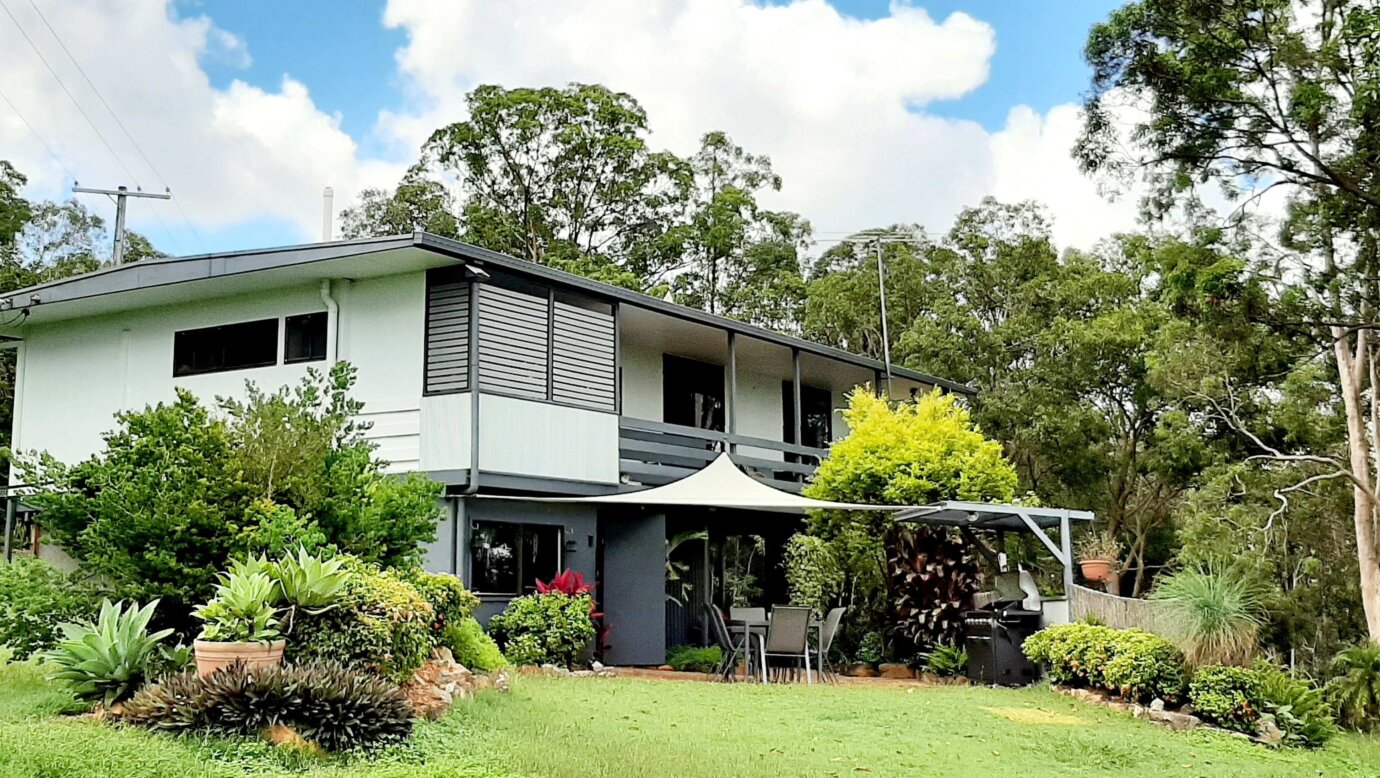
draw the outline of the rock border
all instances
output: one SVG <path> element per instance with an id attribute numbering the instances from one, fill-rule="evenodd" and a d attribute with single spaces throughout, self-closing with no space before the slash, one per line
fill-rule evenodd
<path id="1" fill-rule="evenodd" d="M 1196 715 L 1191 704 L 1186 704 L 1175 710 L 1168 709 L 1163 699 L 1155 698 L 1148 706 L 1126 701 L 1104 690 L 1072 687 L 1051 683 L 1051 688 L 1056 692 L 1084 702 L 1098 705 L 1161 725 L 1176 731 L 1200 729 L 1216 732 L 1268 746 L 1278 746 L 1284 739 L 1283 733 L 1270 721 L 1262 719 L 1258 733 L 1254 736 L 1206 723 Z"/>

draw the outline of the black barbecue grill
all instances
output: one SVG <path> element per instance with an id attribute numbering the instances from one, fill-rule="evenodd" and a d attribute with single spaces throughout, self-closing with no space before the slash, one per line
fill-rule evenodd
<path id="1" fill-rule="evenodd" d="M 1010 571 L 997 577 L 997 601 L 987 607 L 964 613 L 965 647 L 968 654 L 967 677 L 984 685 L 1023 686 L 1037 681 L 1040 675 L 1039 667 L 1027 658 L 1021 647 L 1025 639 L 1041 628 L 1042 611 L 1029 609 L 1030 605 L 1040 605 L 1033 579 L 1028 581 L 1029 593 L 1023 587 L 1022 574 Z"/>

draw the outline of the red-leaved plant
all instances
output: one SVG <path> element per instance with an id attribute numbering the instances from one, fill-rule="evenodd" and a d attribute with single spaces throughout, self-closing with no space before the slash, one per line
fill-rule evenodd
<path id="1" fill-rule="evenodd" d="M 567 569 L 555 576 L 548 584 L 536 579 L 535 584 L 538 595 L 555 593 L 573 596 L 590 595 L 594 587 L 586 584 L 582 573 Z M 597 610 L 592 595 L 590 601 L 590 617 L 598 632 L 599 649 L 607 648 L 607 638 L 611 628 L 603 622 L 605 614 Z"/>

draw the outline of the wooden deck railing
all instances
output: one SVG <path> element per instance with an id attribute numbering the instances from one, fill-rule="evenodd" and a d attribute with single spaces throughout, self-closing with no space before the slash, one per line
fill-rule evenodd
<path id="1" fill-rule="evenodd" d="M 827 454 L 827 449 L 802 446 L 766 439 L 627 417 L 620 419 L 620 472 L 641 484 L 658 485 L 674 481 L 702 468 L 724 451 L 730 451 L 733 461 L 778 488 L 796 491 Z M 777 451 L 782 458 L 771 456 Z"/>

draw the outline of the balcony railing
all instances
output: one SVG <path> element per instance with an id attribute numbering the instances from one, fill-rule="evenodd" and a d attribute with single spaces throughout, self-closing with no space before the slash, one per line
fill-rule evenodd
<path id="1" fill-rule="evenodd" d="M 659 485 L 683 478 L 714 460 L 722 452 L 730 450 L 733 461 L 774 487 L 797 492 L 827 454 L 827 449 L 803 446 L 760 438 L 626 417 L 620 417 L 620 472 L 630 480 L 649 485 Z M 780 452 L 782 459 L 770 458 L 759 451 Z"/>

